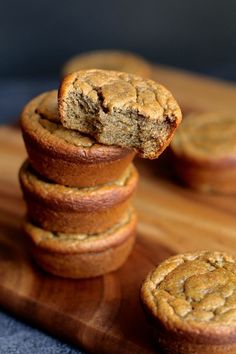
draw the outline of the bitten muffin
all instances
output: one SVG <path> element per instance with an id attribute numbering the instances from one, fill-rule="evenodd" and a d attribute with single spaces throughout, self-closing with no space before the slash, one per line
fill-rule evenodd
<path id="1" fill-rule="evenodd" d="M 29 222 L 25 222 L 24 226 L 24 230 L 30 242 L 33 256 L 38 264 L 45 270 L 51 273 L 62 277 L 75 278 L 86 278 L 99 276 L 109 272 L 117 270 L 125 262 L 131 251 L 135 240 L 136 228 L 136 215 L 133 210 L 129 210 L 120 221 L 105 232 L 92 235 L 80 234 L 69 234 L 55 233 L 38 228 Z"/>
<path id="2" fill-rule="evenodd" d="M 80 71 L 69 75 L 62 81 L 58 95 L 58 106 L 60 118 L 62 123 L 66 128 L 73 129 L 89 134 L 95 138 L 98 142 L 108 145 L 115 145 L 123 147 L 135 149 L 141 157 L 152 159 L 158 157 L 170 142 L 175 131 L 180 122 L 182 117 L 180 109 L 177 103 L 169 91 L 159 84 L 151 80 L 146 80 L 142 78 L 131 74 L 111 71 L 99 70 L 89 70 L 85 71 Z"/>
<path id="3" fill-rule="evenodd" d="M 78 55 L 72 58 L 67 62 L 65 64 L 62 69 L 62 76 L 65 76 L 69 74 L 79 70 L 90 69 L 102 69 L 126 72 L 138 75 L 144 77 L 150 77 L 152 72 L 151 65 L 144 59 L 138 55 L 124 51 L 112 50 L 99 50 L 85 53 Z"/>
<path id="4" fill-rule="evenodd" d="M 31 164 L 38 173 L 57 183 L 70 186 L 79 187 L 87 187 L 107 183 L 116 179 L 121 175 L 135 156 L 135 152 L 130 149 L 113 146 L 106 146 L 96 143 L 94 139 L 83 135 L 78 132 L 69 130 L 63 127 L 59 121 L 57 109 L 57 91 L 51 91 L 38 96 L 28 103 L 22 113 L 21 118 L 21 127 L 24 140 Z"/>
<path id="5" fill-rule="evenodd" d="M 190 253 L 175 256 L 168 259 L 162 263 L 148 275 L 141 288 L 141 298 L 145 311 L 152 323 L 156 340 L 165 352 L 175 354 L 191 354 L 195 353 L 200 354 L 211 353 L 213 354 L 236 353 L 236 258 L 226 253 L 203 251 L 202 252 Z"/>
<path id="6" fill-rule="evenodd" d="M 196 113 L 190 115 L 184 120 L 171 143 L 171 159 L 176 175 L 186 184 L 191 187 L 201 191 L 210 191 L 222 193 L 236 193 L 236 117 L 228 114 L 216 113 Z"/>
<path id="7" fill-rule="evenodd" d="M 55 232 L 72 233 L 80 233 L 91 234 L 103 232 L 114 224 L 119 222 L 119 220 L 123 215 L 130 204 L 132 196 L 136 188 L 138 180 L 138 175 L 136 170 L 133 165 L 130 165 L 120 178 L 114 181 L 104 185 L 86 188 L 81 188 L 69 187 L 52 183 L 42 178 L 33 171 L 29 163 L 25 162 L 21 168 L 19 174 L 20 183 L 22 188 L 27 207 L 28 216 L 35 224 L 41 226 L 43 229 Z"/>

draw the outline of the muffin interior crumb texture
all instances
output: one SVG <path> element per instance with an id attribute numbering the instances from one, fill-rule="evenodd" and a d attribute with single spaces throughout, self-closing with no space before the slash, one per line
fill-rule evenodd
<path id="1" fill-rule="evenodd" d="M 101 143 L 109 145 L 116 145 L 124 147 L 130 147 L 136 149 L 142 157 L 155 158 L 162 152 L 181 119 L 181 112 L 176 102 L 172 96 L 165 88 L 150 80 L 146 81 L 136 76 L 128 74 L 96 70 L 90 70 L 69 75 L 72 80 L 68 91 L 63 95 L 59 96 L 59 110 L 62 122 L 65 127 L 78 130 L 92 135 Z"/>
<path id="2" fill-rule="evenodd" d="M 207 323 L 208 325 L 220 323 L 221 326 L 229 326 L 236 325 L 236 267 L 235 258 L 223 253 L 201 252 L 203 253 L 187 254 L 180 256 L 173 257 L 161 264 L 150 276 L 150 281 L 148 286 L 151 296 L 154 308 L 157 313 L 167 316 L 171 315 L 172 319 L 177 318 L 188 322 Z"/>

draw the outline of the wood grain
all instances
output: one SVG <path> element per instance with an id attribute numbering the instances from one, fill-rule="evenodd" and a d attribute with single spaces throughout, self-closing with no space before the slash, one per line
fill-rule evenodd
<path id="1" fill-rule="evenodd" d="M 59 337 L 70 341 L 94 353 L 153 353 L 158 351 L 153 344 L 149 326 L 142 311 L 139 300 L 139 290 L 141 282 L 151 268 L 167 257 L 178 252 L 192 251 L 202 249 L 225 250 L 236 254 L 236 207 L 235 196 L 205 195 L 187 189 L 173 180 L 165 153 L 158 161 L 136 161 L 140 171 L 141 179 L 135 202 L 139 215 L 138 239 L 134 250 L 128 261 L 119 271 L 97 279 L 80 281 L 57 278 L 43 272 L 32 262 L 26 246 L 24 238 L 20 231 L 20 225 L 25 209 L 18 183 L 17 176 L 19 167 L 26 155 L 19 130 L 15 128 L 5 126 L 0 129 L 0 278 L 0 305 L 20 317 Z M 189 84 L 192 90 L 187 97 L 192 100 L 197 94 L 196 105 L 204 109 L 213 107 L 213 102 L 209 103 L 210 94 L 204 95 L 205 80 L 208 91 L 212 85 L 219 94 L 231 108 L 236 104 L 228 92 L 236 93 L 236 88 L 213 83 L 206 80 L 188 76 Z M 169 87 L 173 86 L 187 111 L 192 105 L 186 98 L 187 84 L 182 85 L 182 74 L 176 73 L 176 77 L 171 74 L 159 70 L 157 74 L 164 83 L 164 77 Z"/>

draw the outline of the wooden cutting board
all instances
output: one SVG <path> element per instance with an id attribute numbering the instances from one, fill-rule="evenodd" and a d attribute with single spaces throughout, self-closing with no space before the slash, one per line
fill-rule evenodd
<path id="1" fill-rule="evenodd" d="M 139 290 L 142 280 L 152 267 L 167 257 L 179 252 L 193 251 L 201 249 L 225 250 L 236 254 L 236 196 L 203 195 L 187 189 L 172 180 L 165 155 L 156 161 L 136 161 L 142 178 L 134 201 L 139 214 L 138 239 L 133 252 L 127 262 L 119 271 L 97 279 L 80 281 L 72 280 L 65 280 L 49 275 L 42 271 L 31 261 L 20 230 L 20 225 L 25 209 L 18 183 L 17 174 L 19 167 L 26 155 L 24 149 L 19 129 L 5 126 L 0 129 L 0 283 L 0 305 L 14 314 L 61 338 L 81 346 L 88 351 L 95 353 L 153 353 L 158 351 L 153 345 L 148 325 L 142 311 L 139 300 Z M 236 111 L 236 88 L 232 85 L 165 68 L 156 68 L 156 78 L 171 88 L 182 104 L 184 111 L 195 110 L 216 110 Z"/>

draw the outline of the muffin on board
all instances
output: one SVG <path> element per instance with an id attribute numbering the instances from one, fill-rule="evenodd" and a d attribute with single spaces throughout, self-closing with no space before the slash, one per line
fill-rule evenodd
<path id="1" fill-rule="evenodd" d="M 163 262 L 148 275 L 143 284 L 141 290 L 141 298 L 144 309 L 153 327 L 155 339 L 158 344 L 166 353 L 175 354 L 205 354 L 210 353 L 215 354 L 236 353 L 236 257 L 220 252 L 201 251 L 199 252 L 182 254 L 169 258 Z"/>
<path id="2" fill-rule="evenodd" d="M 24 230 L 30 245 L 33 256 L 37 263 L 45 270 L 51 273 L 62 277 L 75 278 L 89 278 L 99 276 L 109 272 L 114 271 L 121 267 L 126 260 L 132 250 L 135 239 L 137 218 L 135 212 L 131 209 L 126 212 L 122 219 L 104 232 L 93 235 L 81 234 L 72 234 L 54 233 L 50 231 L 46 231 L 26 221 L 24 225 Z"/>
<path id="3" fill-rule="evenodd" d="M 159 84 L 128 73 L 100 70 L 89 70 L 77 72 L 66 77 L 61 84 L 58 96 L 56 91 L 45 93 L 30 101 L 23 111 L 21 118 L 21 127 L 29 159 L 20 169 L 20 181 L 27 207 L 27 219 L 24 224 L 24 230 L 31 246 L 33 256 L 38 264 L 48 272 L 64 277 L 83 278 L 98 276 L 117 269 L 125 262 L 133 247 L 136 231 L 136 214 L 130 206 L 130 200 L 137 186 L 138 176 L 131 162 L 137 152 L 142 158 L 157 158 L 170 142 L 182 118 L 180 108 L 171 93 Z"/>
<path id="4" fill-rule="evenodd" d="M 185 118 L 170 145 L 171 151 L 171 159 L 175 173 L 185 184 L 197 190 L 208 192 L 229 193 L 236 193 L 236 116 L 220 113 L 193 113 Z"/>
<path id="5" fill-rule="evenodd" d="M 28 215 L 32 221 L 46 230 L 55 232 L 72 233 L 82 233 L 91 234 L 103 232 L 119 221 L 130 206 L 132 197 L 137 186 L 138 180 L 138 175 L 134 166 L 130 165 L 124 173 L 116 180 L 107 184 L 86 188 L 78 188 L 70 187 L 48 182 L 35 173 L 27 160 L 21 168 L 19 174 L 20 182 L 27 208 Z"/>
<path id="6" fill-rule="evenodd" d="M 118 71 L 132 73 L 144 77 L 151 77 L 152 71 L 151 65 L 143 58 L 136 54 L 125 51 L 115 50 L 98 50 L 84 53 L 73 57 L 67 61 L 64 65 L 62 69 L 62 76 L 64 77 L 67 75 L 76 71 L 88 69 L 102 69 Z"/>

